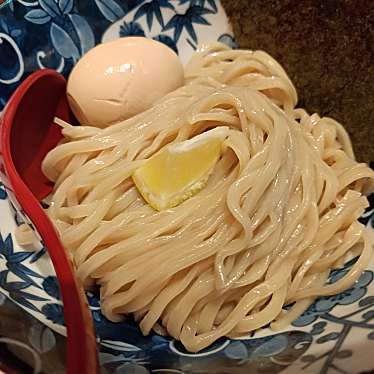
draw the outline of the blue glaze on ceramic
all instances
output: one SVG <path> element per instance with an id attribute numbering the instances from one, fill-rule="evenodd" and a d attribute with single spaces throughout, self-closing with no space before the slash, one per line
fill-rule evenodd
<path id="1" fill-rule="evenodd" d="M 287 368 L 292 373 L 307 369 L 314 373 L 324 373 L 333 368 L 339 372 L 351 373 L 346 366 L 347 360 L 352 363 L 358 353 L 352 345 L 359 334 L 363 345 L 374 340 L 374 296 L 373 271 L 366 270 L 353 287 L 338 295 L 318 299 L 288 330 L 276 334 L 264 329 L 237 340 L 221 339 L 208 348 L 197 354 L 188 353 L 180 343 L 170 338 L 153 334 L 144 338 L 136 324 L 131 321 L 120 323 L 112 323 L 102 316 L 98 294 L 87 293 L 100 347 L 100 363 L 104 372 L 145 374 L 153 372 L 184 373 L 277 373 Z M 78 59 L 91 48 L 102 41 L 132 35 L 151 37 L 164 43 L 184 56 L 190 55 L 198 44 L 213 38 L 231 46 L 235 46 L 229 27 L 221 28 L 227 22 L 219 1 L 215 0 L 127 0 L 16 0 L 0 7 L 0 110 L 4 107 L 11 94 L 24 78 L 39 68 L 53 68 L 67 76 Z M 23 222 L 33 227 L 14 198 L 11 189 L 0 183 L 0 208 L 2 215 L 0 232 L 0 305 L 6 295 L 55 331 L 64 333 L 63 309 L 57 280 L 42 240 L 34 251 L 26 251 L 18 246 L 14 238 L 14 229 Z M 34 331 L 29 341 L 39 350 L 50 349 L 55 343 L 55 337 L 47 327 L 44 331 Z M 374 196 L 370 198 L 371 206 L 362 218 L 362 222 L 373 227 Z M 331 273 L 330 282 L 335 282 L 349 270 L 352 262 Z M 6 177 L 2 175 L 1 180 L 7 185 Z M 219 30 L 215 29 L 215 25 L 221 25 Z"/>
<path id="2" fill-rule="evenodd" d="M 306 368 L 319 364 L 321 373 L 326 373 L 330 367 L 339 367 L 339 359 L 353 357 L 354 350 L 341 348 L 357 329 L 365 330 L 368 342 L 374 339 L 374 299 L 373 272 L 367 269 L 351 288 L 337 295 L 320 298 L 301 316 L 295 321 L 288 331 L 275 334 L 264 329 L 240 340 L 221 339 L 208 348 L 196 354 L 192 354 L 186 351 L 181 344 L 173 339 L 152 334 L 144 338 L 135 322 L 112 323 L 101 314 L 99 295 L 89 291 L 87 295 L 101 349 L 100 358 L 102 366 L 111 371 L 120 373 L 124 370 L 137 370 L 143 373 L 164 369 L 180 371 L 186 373 L 221 373 L 264 372 L 278 373 L 297 360 Z M 25 251 L 17 247 L 10 232 L 6 237 L 0 235 L 0 260 L 5 266 L 5 270 L 0 271 L 0 288 L 10 298 L 35 315 L 40 314 L 48 322 L 55 326 L 64 324 L 62 307 L 58 283 L 55 275 L 46 275 L 43 271 L 37 272 L 38 262 L 43 262 L 45 251 L 44 247 L 35 251 Z M 343 267 L 332 272 L 329 279 L 331 283 L 335 282 L 347 273 L 355 260 L 351 260 Z M 311 352 L 316 345 L 330 345 L 322 356 Z M 0 184 L 0 192 L 4 203 L 8 202 L 4 186 Z M 367 217 L 368 224 L 374 227 L 374 216 Z M 342 307 L 347 308 L 347 312 L 342 314 Z M 366 211 L 372 212 L 374 204 Z"/>
<path id="3" fill-rule="evenodd" d="M 13 91 L 30 73 L 42 68 L 52 68 L 67 76 L 78 59 L 90 49 L 102 41 L 104 33 L 116 22 L 122 22 L 118 33 L 110 38 L 115 38 L 133 35 L 151 37 L 166 44 L 176 51 L 186 42 L 191 46 L 189 53 L 190 55 L 198 44 L 209 39 L 213 25 L 227 23 L 224 13 L 218 1 L 214 0 L 201 1 L 189 0 L 172 1 L 164 0 L 154 0 L 150 1 L 134 0 L 15 0 L 11 3 L 2 5 L 0 9 L 0 112 Z M 221 31 L 224 36 L 222 40 L 230 45 L 233 41 L 227 27 Z M 217 40 L 222 36 L 213 31 L 211 38 Z"/>

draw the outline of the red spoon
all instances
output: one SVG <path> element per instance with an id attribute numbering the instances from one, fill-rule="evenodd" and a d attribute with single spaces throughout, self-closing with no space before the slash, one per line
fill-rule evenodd
<path id="1" fill-rule="evenodd" d="M 17 200 L 38 231 L 47 248 L 59 281 L 64 307 L 64 318 L 67 329 L 67 372 L 73 374 L 92 374 L 99 373 L 96 346 L 96 341 L 93 327 L 92 318 L 82 286 L 75 277 L 72 265 L 61 243 L 51 222 L 40 205 L 40 201 L 52 191 L 53 185 L 46 179 L 41 170 L 41 162 L 50 149 L 56 146 L 62 135 L 59 127 L 53 123 L 54 115 L 67 121 L 73 121 L 66 98 L 66 83 L 64 77 L 52 70 L 40 70 L 28 77 L 19 87 L 13 95 L 6 107 L 2 120 L 1 133 L 1 149 L 5 171 Z"/>

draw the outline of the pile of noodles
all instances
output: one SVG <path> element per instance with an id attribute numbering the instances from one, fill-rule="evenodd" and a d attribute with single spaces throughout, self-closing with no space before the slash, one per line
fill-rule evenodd
<path id="1" fill-rule="evenodd" d="M 371 234 L 357 220 L 368 205 L 365 195 L 373 189 L 374 174 L 367 165 L 355 161 L 349 138 L 343 127 L 335 121 L 295 108 L 297 97 L 295 89 L 281 66 L 263 51 L 232 50 L 220 44 L 213 44 L 196 52 L 185 70 L 186 85 L 165 97 L 152 108 L 135 117 L 103 129 L 86 126 L 74 127 L 60 121 L 66 139 L 48 154 L 43 163 L 44 173 L 55 185 L 48 214 L 55 224 L 66 250 L 71 254 L 79 277 L 86 286 L 100 285 L 102 311 L 111 321 L 121 321 L 128 313 L 134 316 L 144 334 L 153 330 L 179 339 L 189 351 L 196 352 L 208 346 L 221 336 L 236 337 L 267 325 L 276 330 L 285 327 L 297 317 L 319 296 L 336 294 L 351 286 L 368 264 L 372 254 Z M 159 212 L 154 210 L 142 199 L 131 178 L 131 173 L 166 144 L 181 142 L 216 126 L 230 126 L 223 153 L 203 190 L 177 207 Z M 344 277 L 333 283 L 326 282 L 332 269 L 339 267 L 348 259 L 357 256 L 357 260 Z M 292 303 L 292 308 L 281 309 Z"/>

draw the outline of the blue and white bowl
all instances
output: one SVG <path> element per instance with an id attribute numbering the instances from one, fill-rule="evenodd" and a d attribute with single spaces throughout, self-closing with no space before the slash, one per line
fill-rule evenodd
<path id="1" fill-rule="evenodd" d="M 296 321 L 286 330 L 275 334 L 266 328 L 237 340 L 221 339 L 212 346 L 196 354 L 189 353 L 175 340 L 153 334 L 147 337 L 143 336 L 135 323 L 112 323 L 102 315 L 98 296 L 88 292 L 88 297 L 101 349 L 100 361 L 103 372 L 144 374 L 149 373 L 277 373 L 286 369 L 287 373 L 325 373 L 330 372 L 353 373 L 374 369 L 374 363 L 370 358 L 374 342 L 374 273 L 367 269 L 353 287 L 338 295 L 319 299 Z M 74 65 L 84 53 L 99 43 L 130 35 L 141 35 L 159 40 L 174 49 L 185 63 L 198 44 L 217 40 L 234 45 L 230 26 L 220 2 L 215 0 L 15 0 L 11 2 L 7 0 L 0 5 L 0 112 L 19 83 L 38 68 L 52 68 L 67 76 Z M 28 251 L 18 246 L 14 236 L 15 228 L 27 219 L 14 199 L 4 176 L 0 176 L 2 183 L 0 187 L 0 295 L 7 296 L 55 332 L 65 334 L 61 300 L 56 276 L 42 240 L 35 251 Z M 342 268 L 331 273 L 330 281 L 334 282 L 346 273 L 352 264 L 348 263 Z M 363 220 L 373 228 L 372 214 L 374 207 L 374 198 Z M 52 350 L 53 339 L 46 345 Z"/>
<path id="2" fill-rule="evenodd" d="M 158 40 L 166 44 L 178 53 L 185 62 L 200 43 L 218 40 L 232 44 L 231 30 L 221 4 L 216 0 L 180 0 L 176 1 L 160 0 L 147 1 L 133 0 L 14 0 L 6 0 L 0 7 L 0 112 L 11 94 L 23 79 L 36 70 L 43 68 L 52 68 L 67 76 L 74 65 L 84 53 L 99 43 L 130 35 L 144 36 Z"/>

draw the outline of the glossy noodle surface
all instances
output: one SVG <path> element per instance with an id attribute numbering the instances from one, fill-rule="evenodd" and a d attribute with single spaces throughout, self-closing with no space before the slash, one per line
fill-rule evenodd
<path id="1" fill-rule="evenodd" d="M 236 337 L 267 325 L 276 330 L 285 327 L 296 318 L 319 296 L 336 294 L 351 286 L 368 264 L 372 254 L 372 238 L 358 219 L 368 204 L 365 194 L 373 190 L 374 174 L 368 166 L 355 161 L 348 135 L 342 126 L 334 120 L 296 109 L 297 95 L 293 85 L 280 65 L 263 51 L 231 50 L 219 43 L 200 49 L 185 68 L 186 85 L 166 96 L 152 108 L 137 116 L 104 129 L 85 126 L 74 127 L 61 122 L 65 140 L 49 153 L 43 163 L 43 171 L 55 184 L 48 213 L 60 234 L 62 242 L 73 258 L 79 277 L 88 288 L 97 283 L 101 289 L 101 308 L 110 320 L 119 321 L 132 313 L 146 335 L 153 329 L 179 339 L 189 351 L 196 352 L 208 346 L 222 336 Z M 181 142 L 217 126 L 228 126 L 230 130 L 222 153 L 204 189 L 178 206 L 159 212 L 152 209 L 143 199 L 134 186 L 131 175 L 146 160 L 167 144 Z M 357 260 L 349 272 L 333 284 L 325 283 L 331 270 L 340 266 L 348 259 L 357 256 Z M 287 311 L 281 308 L 293 303 Z"/>

